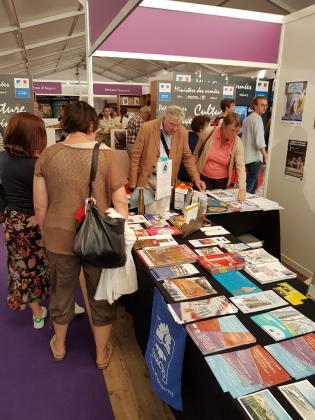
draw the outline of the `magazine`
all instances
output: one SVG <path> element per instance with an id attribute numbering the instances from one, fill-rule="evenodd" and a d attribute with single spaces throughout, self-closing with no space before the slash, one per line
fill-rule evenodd
<path id="1" fill-rule="evenodd" d="M 138 230 L 139 230 L 143 229 L 142 225 L 138 223 L 131 223 L 133 224 L 128 224 L 128 228 L 133 231 Z"/>
<path id="2" fill-rule="evenodd" d="M 156 280 L 160 281 L 170 279 L 196 275 L 196 274 L 200 274 L 199 270 L 192 264 L 188 263 L 188 264 L 175 265 L 151 269 L 150 272 Z"/>
<path id="3" fill-rule="evenodd" d="M 315 331 L 315 323 L 295 309 L 291 307 L 286 307 L 250 317 L 255 323 L 272 337 L 276 341 L 285 339 L 301 335 Z"/>
<path id="4" fill-rule="evenodd" d="M 189 240 L 189 243 L 194 247 L 206 247 L 214 245 L 219 245 L 227 243 L 230 243 L 230 241 L 224 237 L 218 236 L 220 237 L 202 238 L 204 239 Z"/>
<path id="5" fill-rule="evenodd" d="M 249 249 L 249 246 L 247 244 L 243 243 L 229 243 L 231 244 L 227 244 L 219 245 L 222 247 L 228 252 L 239 253 L 237 252 L 242 251 L 248 249 Z"/>
<path id="6" fill-rule="evenodd" d="M 280 386 L 279 389 L 281 392 L 302 418 L 304 420 L 315 419 L 315 389 L 313 385 L 307 380 L 301 380 L 303 381 L 293 383 L 286 385 Z"/>
<path id="7" fill-rule="evenodd" d="M 144 229 L 137 229 L 139 230 L 134 230 L 134 233 L 137 238 L 142 237 L 147 237 L 148 235 L 147 231 Z"/>
<path id="8" fill-rule="evenodd" d="M 283 282 L 276 285 L 276 287 L 273 287 L 274 292 L 275 291 L 282 297 L 294 306 L 299 305 L 304 303 L 304 300 L 309 299 L 304 295 L 287 283 Z"/>
<path id="9" fill-rule="evenodd" d="M 250 265 L 252 266 L 246 265 L 244 270 L 255 279 L 263 284 L 288 279 L 295 278 L 297 274 L 288 269 L 284 266 L 278 261 L 274 261 L 267 264 L 263 264 L 255 266 Z"/>
<path id="10" fill-rule="evenodd" d="M 136 251 L 139 256 L 149 268 L 166 266 L 176 264 L 186 263 L 191 262 L 195 262 L 197 258 L 197 255 L 185 245 L 175 245 L 173 246 L 158 247 L 152 248 L 148 248 L 144 250 L 138 250 Z"/>
<path id="11" fill-rule="evenodd" d="M 244 251 L 238 252 L 238 256 L 239 254 L 244 260 L 246 265 L 270 264 L 269 263 L 271 262 L 278 261 L 278 259 L 270 254 L 262 248 L 257 248 L 259 249 L 251 249 Z"/>
<path id="12" fill-rule="evenodd" d="M 217 274 L 213 274 L 213 277 L 226 289 L 234 296 L 243 295 L 263 291 L 258 287 L 251 281 L 241 273 L 238 271 L 233 271 L 231 272 L 221 273 Z"/>
<path id="13" fill-rule="evenodd" d="M 143 237 L 139 239 L 135 242 L 134 246 L 135 250 L 148 248 L 152 247 L 156 247 L 169 246 L 178 245 L 178 244 L 171 235 L 157 235 L 155 236 Z"/>
<path id="14" fill-rule="evenodd" d="M 221 226 L 211 226 L 207 227 L 201 227 L 200 230 L 207 236 L 215 236 L 229 234 L 231 233 L 223 227 Z"/>
<path id="15" fill-rule="evenodd" d="M 188 278 L 170 279 L 163 282 L 162 286 L 167 292 L 174 301 L 179 301 L 197 298 L 201 298 L 217 294 L 216 290 L 212 287 L 208 280 L 204 277 L 192 277 Z"/>
<path id="16" fill-rule="evenodd" d="M 287 371 L 294 379 L 301 379 L 313 375 L 315 372 L 315 333 L 311 333 L 306 335 L 266 346 L 265 348 Z"/>
<path id="17" fill-rule="evenodd" d="M 240 235 L 239 234 L 238 239 L 243 242 L 251 248 L 254 249 L 259 248 L 263 246 L 263 241 L 259 240 L 259 239 L 252 235 L 247 233 L 244 234 Z"/>
<path id="18" fill-rule="evenodd" d="M 185 222 L 184 217 L 184 215 L 174 215 L 169 218 L 169 222 L 174 226 L 180 229 Z"/>
<path id="19" fill-rule="evenodd" d="M 273 357 L 260 345 L 256 345 L 247 349 L 230 352 L 206 357 L 206 361 L 211 369 L 224 392 L 230 392 L 233 398 L 237 398 L 256 391 L 278 384 L 289 381 L 291 379 L 289 375 Z"/>
<path id="20" fill-rule="evenodd" d="M 163 235 L 167 234 L 174 235 L 181 235 L 182 233 L 182 231 L 180 229 L 173 226 L 166 226 L 164 227 L 159 227 L 161 228 L 155 227 L 153 227 L 146 230 L 147 234 L 151 236 L 158 235 Z"/>
<path id="21" fill-rule="evenodd" d="M 255 197 L 246 199 L 246 201 L 257 206 L 258 207 L 262 210 L 264 211 L 273 210 L 278 210 L 283 208 L 278 204 L 280 203 L 275 202 L 264 197 L 258 196 L 256 195 Z"/>
<path id="22" fill-rule="evenodd" d="M 137 224 L 142 223 L 146 223 L 147 221 L 147 219 L 142 215 L 129 215 L 128 220 L 128 224 L 132 224 L 136 223 Z"/>
<path id="23" fill-rule="evenodd" d="M 217 273 L 221 273 L 231 271 L 240 270 L 244 268 L 244 263 L 242 259 L 233 253 L 223 253 L 219 255 L 210 255 L 202 257 L 198 256 L 198 262 L 208 271 L 212 274 Z"/>
<path id="24" fill-rule="evenodd" d="M 238 319 L 235 315 L 228 315 L 228 316 L 197 322 L 186 326 L 186 330 L 203 354 L 208 354 L 256 342 L 255 338 Z"/>
<path id="25" fill-rule="evenodd" d="M 210 255 L 223 254 L 223 251 L 218 248 L 219 247 L 214 246 L 214 247 L 205 248 L 195 249 L 194 251 L 199 255 L 204 257 L 205 256 Z"/>
<path id="26" fill-rule="evenodd" d="M 146 219 L 145 223 L 148 228 L 154 228 L 152 227 L 158 228 L 166 226 L 169 226 L 169 224 L 161 215 L 157 214 L 150 214 L 148 213 L 144 215 Z"/>
<path id="27" fill-rule="evenodd" d="M 229 301 L 225 296 L 218 296 L 213 298 L 170 304 L 168 304 L 168 308 L 177 323 L 181 324 L 199 320 L 201 319 L 220 316 L 238 312 L 237 308 L 232 304 Z"/>
<path id="28" fill-rule="evenodd" d="M 288 303 L 271 290 L 239 296 L 230 298 L 233 303 L 244 313 L 256 312 L 288 305 Z"/>
<path id="29" fill-rule="evenodd" d="M 219 213 L 231 212 L 231 210 L 228 205 L 224 202 L 220 200 L 212 198 L 209 198 L 207 204 L 207 210 L 206 214 L 215 214 Z"/>
<path id="30" fill-rule="evenodd" d="M 271 393 L 269 390 L 264 390 L 238 398 L 239 402 L 251 420 L 260 420 L 264 419 L 269 420 L 288 420 L 292 419 Z"/>
<path id="31" fill-rule="evenodd" d="M 230 189 L 216 189 L 214 190 L 209 190 L 208 189 L 207 194 L 214 198 L 218 200 L 222 200 L 223 201 L 231 199 L 236 198 L 236 195 L 232 194 Z"/>

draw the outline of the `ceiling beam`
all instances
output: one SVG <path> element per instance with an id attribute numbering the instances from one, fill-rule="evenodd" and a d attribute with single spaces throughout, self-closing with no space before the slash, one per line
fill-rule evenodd
<path id="1" fill-rule="evenodd" d="M 50 60 L 50 61 L 39 64 L 30 65 L 30 68 L 31 70 L 36 69 L 41 67 L 50 66 L 55 67 L 55 61 L 54 59 Z M 81 58 L 76 55 L 71 55 L 73 56 L 68 56 L 59 61 L 62 62 L 67 62 L 75 60 L 76 62 L 80 62 L 81 60 L 79 59 Z"/>
<path id="2" fill-rule="evenodd" d="M 133 67 L 127 66 L 124 64 L 120 64 L 125 61 L 125 59 L 120 62 L 116 62 L 116 61 L 106 57 L 104 59 L 114 64 L 109 68 L 111 69 L 117 66 L 121 66 L 120 67 L 138 74 L 143 76 L 147 75 L 146 74 L 142 72 L 132 68 Z"/>
<path id="3" fill-rule="evenodd" d="M 24 40 L 19 20 L 16 9 L 15 5 L 14 0 L 10 0 L 12 10 L 13 9 L 14 14 L 17 26 L 17 31 L 21 46 L 22 46 L 23 51 L 25 58 L 25 64 L 27 72 L 29 73 L 29 65 L 28 54 L 26 49 Z"/>
<path id="4" fill-rule="evenodd" d="M 82 53 L 85 53 L 85 45 L 84 45 L 77 47 L 69 48 L 63 51 L 58 51 L 48 54 L 29 58 L 29 62 L 32 62 L 37 60 L 46 58 L 57 55 L 66 53 L 77 50 L 81 50 Z"/>
<path id="5" fill-rule="evenodd" d="M 288 13 L 292 13 L 296 11 L 298 9 L 291 7 L 293 6 L 288 5 L 285 1 L 281 0 L 266 0 L 270 3 L 276 6 L 284 11 Z"/>
<path id="6" fill-rule="evenodd" d="M 85 32 L 78 32 L 80 33 L 76 33 L 70 36 L 65 36 L 57 38 L 53 38 L 53 39 L 36 43 L 32 44 L 26 45 L 26 49 L 32 49 L 57 43 L 85 36 Z"/>
<path id="7" fill-rule="evenodd" d="M 45 70 L 41 71 L 34 72 L 32 75 L 35 76 L 36 74 L 37 78 L 39 74 L 40 75 L 42 76 L 46 74 L 51 74 L 62 71 L 74 68 L 76 68 L 76 66 L 80 63 L 76 63 L 71 65 L 59 67 L 57 71 L 50 69 Z"/>

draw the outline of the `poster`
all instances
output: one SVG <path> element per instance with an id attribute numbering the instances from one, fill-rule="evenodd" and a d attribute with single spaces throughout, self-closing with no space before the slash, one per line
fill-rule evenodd
<path id="1" fill-rule="evenodd" d="M 111 132 L 111 148 L 114 150 L 126 150 L 126 146 L 127 130 L 123 129 L 112 129 Z"/>
<path id="2" fill-rule="evenodd" d="M 285 88 L 284 109 L 282 118 L 282 121 L 290 121 L 291 123 L 299 125 L 301 122 L 303 117 L 304 105 L 306 93 L 307 81 L 299 81 L 297 82 L 289 82 L 285 84 Z"/>
<path id="3" fill-rule="evenodd" d="M 303 180 L 306 155 L 307 145 L 307 141 L 293 140 L 289 140 L 288 143 L 287 153 L 285 167 L 285 177 L 297 182 L 302 182 Z"/>

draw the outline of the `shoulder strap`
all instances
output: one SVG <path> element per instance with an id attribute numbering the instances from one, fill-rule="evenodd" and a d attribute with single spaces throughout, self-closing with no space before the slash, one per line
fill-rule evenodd
<path id="1" fill-rule="evenodd" d="M 209 134 L 206 138 L 204 142 L 199 151 L 198 157 L 199 156 L 201 155 L 206 144 L 208 142 L 212 135 L 216 127 L 214 126 L 209 128 L 211 128 L 211 130 Z"/>
<path id="2" fill-rule="evenodd" d="M 96 143 L 93 149 L 92 155 L 92 159 L 90 172 L 89 187 L 89 197 L 91 197 L 93 185 L 93 183 L 96 177 L 98 162 L 99 153 L 100 143 Z"/>
<path id="3" fill-rule="evenodd" d="M 162 130 L 161 131 L 161 140 L 166 153 L 169 158 L 169 148 L 166 142 L 165 137 Z"/>

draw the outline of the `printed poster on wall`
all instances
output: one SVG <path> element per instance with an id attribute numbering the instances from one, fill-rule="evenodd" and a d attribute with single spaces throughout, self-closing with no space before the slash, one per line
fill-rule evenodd
<path id="1" fill-rule="evenodd" d="M 307 85 L 307 81 L 299 81 L 297 82 L 289 82 L 285 84 L 285 88 L 284 109 L 282 118 L 281 118 L 283 122 L 291 122 L 291 124 L 300 125 L 303 117 L 304 105 Z"/>
<path id="2" fill-rule="evenodd" d="M 286 158 L 285 171 L 285 177 L 293 181 L 299 182 L 303 181 L 305 161 L 306 157 L 307 141 L 293 140 L 289 140 L 288 143 L 287 154 Z"/>
<path id="3" fill-rule="evenodd" d="M 12 75 L 0 75 L 0 127 L 4 129 L 7 125 L 9 119 L 11 115 L 17 112 L 34 112 L 33 108 L 32 89 L 31 90 L 32 83 L 31 79 L 23 77 L 15 77 Z"/>

